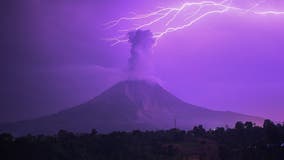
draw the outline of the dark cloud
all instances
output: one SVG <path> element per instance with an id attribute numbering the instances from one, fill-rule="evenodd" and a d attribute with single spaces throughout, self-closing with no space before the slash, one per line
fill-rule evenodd
<path id="1" fill-rule="evenodd" d="M 151 58 L 153 46 L 155 43 L 155 39 L 153 36 L 152 32 L 149 30 L 138 30 L 129 33 L 129 41 L 131 44 L 131 55 L 129 59 L 129 68 L 130 78 L 141 78 L 151 76 L 152 69 Z"/>

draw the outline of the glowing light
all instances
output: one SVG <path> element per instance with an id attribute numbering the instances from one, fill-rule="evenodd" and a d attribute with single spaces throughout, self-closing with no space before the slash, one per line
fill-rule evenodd
<path id="1" fill-rule="evenodd" d="M 171 7 L 161 8 L 157 10 L 150 13 L 140 15 L 136 15 L 136 14 L 132 17 L 123 17 L 113 21 L 106 23 L 106 28 L 109 29 L 117 26 L 124 21 L 143 21 L 144 23 L 134 28 L 120 30 L 123 34 L 120 36 L 108 39 L 106 40 L 112 41 L 114 45 L 129 41 L 125 33 L 129 31 L 143 29 L 147 27 L 151 28 L 154 24 L 163 22 L 166 28 L 158 32 L 154 32 L 154 37 L 158 40 L 163 37 L 167 34 L 173 32 L 185 29 L 190 27 L 201 20 L 211 15 L 218 14 L 223 14 L 227 12 L 234 11 L 244 14 L 267 15 L 284 15 L 284 11 L 264 10 L 257 10 L 256 8 L 267 0 L 257 2 L 248 9 L 244 9 L 233 5 L 233 0 L 226 0 L 219 2 L 212 1 L 190 2 L 184 2 L 181 6 L 177 7 Z M 186 12 L 186 17 L 175 26 L 170 26 L 175 20 L 179 18 L 179 16 L 182 12 Z M 152 20 L 148 20 L 149 18 L 153 18 Z"/>

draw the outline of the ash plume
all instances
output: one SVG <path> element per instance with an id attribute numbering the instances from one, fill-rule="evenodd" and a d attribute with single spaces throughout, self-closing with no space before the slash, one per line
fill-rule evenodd
<path id="1" fill-rule="evenodd" d="M 152 56 L 153 51 L 153 47 L 155 43 L 155 39 L 153 36 L 152 32 L 149 30 L 137 30 L 128 33 L 129 41 L 131 44 L 131 51 L 130 49 L 131 54 L 129 60 L 128 59 L 128 64 L 129 78 L 132 79 L 136 79 L 147 78 L 151 77 L 152 71 L 151 54 Z"/>

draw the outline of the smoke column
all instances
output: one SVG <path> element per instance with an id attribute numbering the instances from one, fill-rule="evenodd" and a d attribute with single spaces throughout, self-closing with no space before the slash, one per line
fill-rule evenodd
<path id="1" fill-rule="evenodd" d="M 129 79 L 143 79 L 151 77 L 152 71 L 151 54 L 152 56 L 153 51 L 153 47 L 155 43 L 155 38 L 153 38 L 153 33 L 149 30 L 137 30 L 128 33 L 129 42 L 131 43 L 131 54 L 128 63 Z"/>

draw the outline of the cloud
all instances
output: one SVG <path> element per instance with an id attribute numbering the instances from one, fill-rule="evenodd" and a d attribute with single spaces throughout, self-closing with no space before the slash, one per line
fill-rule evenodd
<path id="1" fill-rule="evenodd" d="M 131 43 L 130 57 L 128 61 L 128 66 L 129 78 L 132 79 L 142 78 L 151 77 L 153 73 L 152 61 L 151 58 L 153 51 L 153 46 L 155 43 L 155 38 L 153 38 L 153 33 L 149 30 L 137 30 L 128 33 L 129 38 L 129 42 Z"/>

